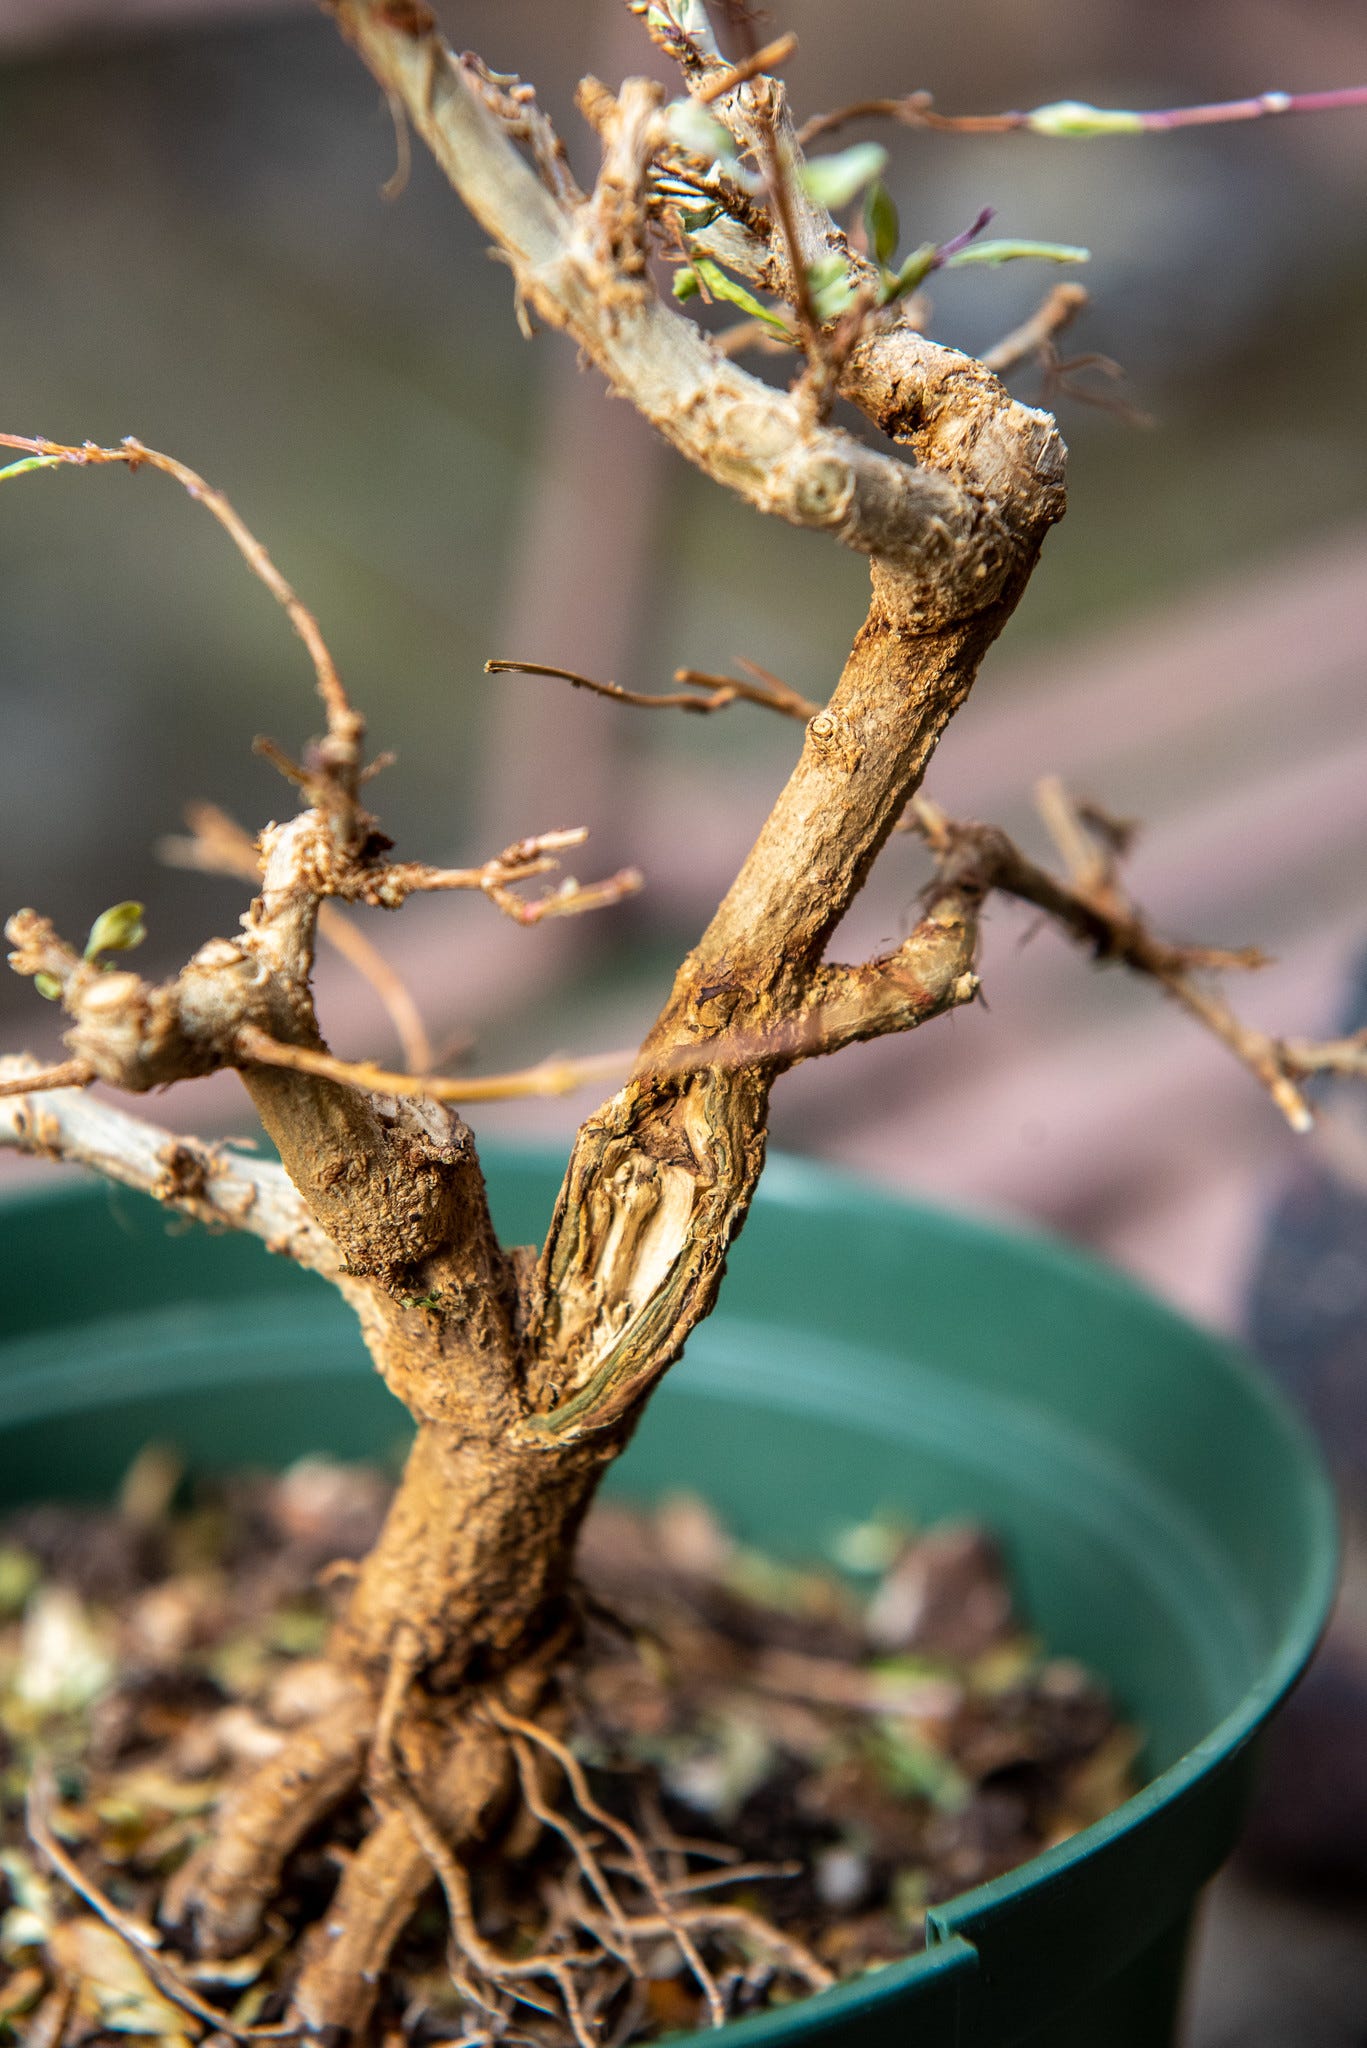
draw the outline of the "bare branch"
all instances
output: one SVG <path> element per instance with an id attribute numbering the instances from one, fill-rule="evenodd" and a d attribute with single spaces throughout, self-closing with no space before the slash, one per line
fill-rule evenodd
<path id="1" fill-rule="evenodd" d="M 799 42 L 796 33 L 788 32 L 753 52 L 736 65 L 714 74 L 694 95 L 700 104 L 707 105 L 762 73 L 775 71 L 795 53 Z"/>
<path id="2" fill-rule="evenodd" d="M 507 659 L 491 659 L 485 663 L 485 673 L 513 673 L 542 676 L 561 680 L 598 695 L 637 707 L 649 709 L 679 709 L 698 714 L 716 712 L 735 700 L 739 692 L 728 688 L 720 678 L 707 696 L 699 696 L 686 690 L 669 694 L 652 694 L 630 690 L 610 681 L 598 681 L 571 670 L 552 665 Z"/>
<path id="3" fill-rule="evenodd" d="M 0 445 L 30 451 L 32 462 L 12 465 L 5 477 L 28 469 L 122 465 L 134 471 L 146 465 L 160 471 L 179 483 L 193 500 L 203 505 L 228 534 L 251 570 L 285 611 L 313 662 L 318 691 L 327 715 L 329 736 L 345 748 L 359 750 L 365 723 L 349 702 L 317 621 L 275 565 L 262 543 L 251 533 L 227 499 L 188 466 L 129 437 L 117 448 L 65 445 L 42 438 L 0 433 Z"/>
<path id="4" fill-rule="evenodd" d="M 496 658 L 485 663 L 485 673 L 517 673 L 555 678 L 604 697 L 645 709 L 676 709 L 703 715 L 719 712 L 738 700 L 760 705 L 803 721 L 817 714 L 821 707 L 801 697 L 778 678 L 749 661 L 739 663 L 761 680 L 751 682 L 691 669 L 676 669 L 674 680 L 688 687 L 676 693 L 648 693 L 633 691 L 610 681 L 599 681 L 571 670 L 551 665 Z"/>
<path id="5" fill-rule="evenodd" d="M 912 808 L 913 823 L 926 839 L 944 877 L 1009 894 L 1040 909 L 1101 960 L 1117 960 L 1152 979 L 1228 1048 L 1264 1087 L 1294 1130 L 1305 1133 L 1313 1124 L 1312 1109 L 1297 1083 L 1317 1071 L 1367 1073 L 1367 1035 L 1322 1045 L 1307 1041 L 1287 1041 L 1243 1023 L 1224 999 L 1196 978 L 1205 972 L 1255 969 L 1267 963 L 1257 948 L 1229 949 L 1177 944 L 1154 935 L 1141 912 L 1121 893 L 1115 878 L 1115 841 L 1088 832 L 1085 818 L 1054 779 L 1041 785 L 1042 808 L 1072 876 L 1064 883 L 1026 858 L 997 827 L 951 821 L 933 805 L 918 797 Z"/>
<path id="6" fill-rule="evenodd" d="M 809 1005 L 798 1021 L 798 1030 L 808 1036 L 801 1055 L 833 1053 L 852 1043 L 911 1030 L 952 1008 L 974 1001 L 980 985 L 973 969 L 982 892 L 968 884 L 938 892 L 926 913 L 901 946 L 888 955 L 858 966 L 827 965 L 812 977 Z"/>
<path id="7" fill-rule="evenodd" d="M 446 1077 L 388 1071 L 374 1062 L 347 1062 L 319 1049 L 282 1043 L 250 1024 L 238 1031 L 235 1048 L 238 1059 L 329 1079 L 379 1095 L 457 1103 L 486 1102 L 565 1095 L 598 1080 L 626 1073 L 637 1055 L 630 1050 L 573 1058 L 549 1058 L 530 1068 L 496 1076 Z"/>
<path id="8" fill-rule="evenodd" d="M 821 705 L 802 696 L 770 671 L 744 657 L 738 657 L 736 663 L 755 679 L 751 682 L 691 669 L 676 669 L 674 680 L 699 688 L 714 687 L 730 690 L 741 700 L 758 705 L 805 724 L 822 711 Z"/>
<path id="9" fill-rule="evenodd" d="M 983 353 L 980 361 L 997 375 L 1003 376 L 1038 356 L 1086 308 L 1089 296 L 1085 288 L 1073 283 L 1063 283 L 1053 287 L 1033 314 Z"/>
<path id="10" fill-rule="evenodd" d="M 423 1073 L 434 1064 L 433 1049 L 419 1010 L 403 980 L 361 930 L 334 903 L 324 902 L 318 908 L 318 928 L 321 936 L 370 984 L 392 1020 L 408 1068 Z M 168 864 L 205 873 L 237 877 L 253 883 L 261 877 L 262 863 L 256 842 L 247 831 L 215 805 L 202 803 L 187 807 L 188 837 L 167 836 L 159 844 L 158 853 Z"/>
<path id="11" fill-rule="evenodd" d="M 44 1086 L 45 1070 L 24 1055 L 0 1059 L 0 1146 L 86 1167 L 207 1224 L 247 1231 L 303 1266 L 335 1278 L 340 1266 L 334 1247 L 312 1217 L 281 1165 L 171 1132 L 79 1092 L 63 1089 L 35 1098 L 33 1091 Z"/>
<path id="12" fill-rule="evenodd" d="M 931 94 L 917 91 L 900 97 L 867 99 L 810 119 L 799 132 L 803 146 L 853 120 L 888 116 L 905 125 L 965 134 L 1028 132 L 1054 139 L 1168 132 L 1183 128 L 1242 122 L 1285 114 L 1367 109 L 1366 86 L 1297 94 L 1273 91 L 1242 99 L 1162 110 L 1138 111 L 1100 108 L 1076 101 L 1055 102 L 1029 111 L 1014 111 L 993 115 L 946 116 L 935 110 Z"/>
<path id="13" fill-rule="evenodd" d="M 0 1078 L 0 1098 L 49 1090 L 87 1087 L 96 1077 L 93 1069 L 80 1059 L 73 1059 L 45 1069 L 25 1067 L 21 1072 L 13 1073 L 7 1078 Z"/>
<path id="14" fill-rule="evenodd" d="M 626 868 L 596 883 L 583 885 L 569 877 L 541 897 L 526 899 L 515 894 L 515 885 L 558 869 L 554 853 L 582 844 L 588 835 L 582 827 L 528 836 L 476 868 L 447 869 L 416 862 L 356 866 L 337 880 L 336 894 L 380 908 L 397 909 L 411 894 L 479 890 L 505 914 L 526 927 L 550 917 L 573 915 L 618 903 L 642 887 L 640 871 Z"/>

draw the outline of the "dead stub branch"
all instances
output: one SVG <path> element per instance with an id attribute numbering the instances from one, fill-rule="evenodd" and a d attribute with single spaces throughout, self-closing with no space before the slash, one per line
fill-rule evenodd
<path id="1" fill-rule="evenodd" d="M 1076 806 L 1056 779 L 1039 784 L 1039 806 L 1068 873 L 1062 880 L 1028 859 L 998 827 L 952 821 L 924 798 L 914 799 L 907 820 L 933 851 L 942 880 L 987 893 L 993 889 L 1036 907 L 1100 961 L 1115 961 L 1150 979 L 1232 1052 L 1266 1090 L 1293 1130 L 1304 1133 L 1313 1126 L 1313 1113 L 1301 1085 L 1319 1072 L 1367 1075 L 1367 1033 L 1321 1042 L 1280 1037 L 1244 1023 L 1210 981 L 1212 974 L 1255 970 L 1269 963 L 1258 947 L 1229 948 L 1179 943 L 1161 938 L 1120 887 L 1118 868 L 1134 829 L 1128 822 L 1112 820 L 1094 807 Z"/>

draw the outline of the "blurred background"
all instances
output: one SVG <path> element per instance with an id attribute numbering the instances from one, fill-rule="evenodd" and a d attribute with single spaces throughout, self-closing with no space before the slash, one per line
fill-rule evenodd
<path id="1" fill-rule="evenodd" d="M 549 335 L 520 338 L 506 272 L 418 150 L 401 196 L 380 196 L 396 164 L 390 115 L 326 20 L 283 0 L 0 0 L 0 410 L 5 428 L 75 441 L 137 434 L 221 485 L 317 614 L 378 746 L 398 753 L 374 800 L 402 855 L 465 863 L 548 826 L 589 825 L 581 878 L 639 863 L 644 895 L 601 916 L 520 932 L 477 901 L 424 902 L 366 925 L 414 991 L 435 1041 L 474 1072 L 631 1043 L 729 879 L 796 754 L 798 729 L 743 706 L 708 721 L 636 712 L 537 681 L 483 675 L 490 654 L 560 663 L 645 690 L 749 656 L 813 698 L 827 695 L 864 610 L 867 569 L 817 537 L 768 525 L 691 473 Z M 1135 893 L 1174 936 L 1266 946 L 1278 963 L 1235 991 L 1248 1017 L 1290 1032 L 1330 1032 L 1351 1012 L 1367 935 L 1367 374 L 1367 113 L 1101 142 L 880 131 L 907 244 L 945 237 L 994 204 L 994 232 L 1089 244 L 1092 304 L 1060 349 L 1121 363 L 1123 381 L 1083 364 L 1049 387 L 1037 366 L 1013 379 L 1020 397 L 1055 405 L 1071 451 L 1071 512 L 933 768 L 927 790 L 951 812 L 999 820 L 1043 854 L 1029 791 L 1045 772 L 1145 826 L 1131 869 Z M 1294 1140 L 1244 1072 L 1148 989 L 1101 972 L 1003 906 L 985 948 L 986 1003 L 923 1031 L 799 1070 L 776 1095 L 775 1139 L 915 1191 L 1057 1229 L 1120 1262 L 1201 1319 L 1252 1332 L 1332 1437 L 1354 1501 L 1367 1487 L 1367 1107 L 1339 1089 L 1312 1140 Z M 304 653 L 215 527 L 160 477 L 38 475 L 0 493 L 0 902 L 41 907 L 72 937 L 119 897 L 149 904 L 146 971 L 168 970 L 243 908 L 243 887 L 165 869 L 153 851 L 191 798 L 213 799 L 255 830 L 289 799 L 250 741 L 263 731 L 294 752 L 317 723 Z M 928 86 L 944 111 L 992 111 L 1066 97 L 1147 107 L 1367 82 L 1367 19 L 1353 0 L 968 0 L 940 9 L 785 0 L 772 19 L 801 37 L 788 72 L 799 113 Z M 1278 1895 L 1239 1875 L 1218 1892 L 1191 2026 L 1197 2043 L 1363 2044 L 1367 2010 L 1367 1765 L 1361 1764 L 1367 1599 L 1354 1590 L 1263 1828 Z M 442 10 L 454 42 L 534 78 L 583 171 L 592 163 L 571 99 L 575 78 L 654 69 L 646 37 L 615 0 L 476 0 Z M 936 278 L 932 332 L 976 351 L 1020 321 L 1056 277 L 1023 265 Z M 849 922 L 839 950 L 853 958 L 895 941 L 914 917 L 924 868 L 896 841 Z M 344 1055 L 396 1055 L 384 1012 L 341 962 L 320 971 L 324 1027 Z M 479 1132 L 566 1140 L 590 1096 L 471 1113 Z M 8 977 L 0 985 L 0 1044 L 51 1053 L 59 1020 Z M 170 1096 L 157 1114 L 210 1132 L 244 1127 L 235 1089 L 224 1079 Z"/>

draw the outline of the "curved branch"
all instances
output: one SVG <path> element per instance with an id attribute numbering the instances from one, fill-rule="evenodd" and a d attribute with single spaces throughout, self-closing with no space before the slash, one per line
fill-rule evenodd
<path id="1" fill-rule="evenodd" d="M 868 449 L 845 433 L 813 425 L 797 398 L 774 391 L 724 358 L 689 319 L 665 306 L 632 265 L 618 266 L 619 249 L 604 245 L 602 200 L 613 197 L 612 219 L 621 220 L 623 195 L 614 187 L 577 208 L 558 202 L 531 169 L 422 8 L 393 8 L 378 0 L 332 0 L 333 13 L 384 90 L 397 95 L 448 178 L 514 270 L 520 296 L 548 323 L 566 330 L 623 396 L 697 466 L 759 508 L 796 524 L 831 531 L 848 545 L 940 586 L 952 577 L 960 597 L 987 606 L 999 597 L 1011 567 L 987 499 L 947 469 L 906 464 Z M 1027 443 L 1026 462 L 1058 513 L 1059 462 L 1049 451 L 1050 429 L 1041 417 L 1018 408 Z M 963 360 L 923 342 L 907 356 L 904 408 L 915 406 L 927 364 Z M 621 125 L 639 131 L 641 98 L 627 89 L 617 104 Z"/>
<path id="2" fill-rule="evenodd" d="M 175 480 L 194 501 L 201 504 L 228 534 L 247 564 L 284 610 L 313 662 L 318 691 L 332 728 L 346 729 L 357 716 L 349 701 L 316 619 L 274 564 L 263 544 L 252 534 L 225 496 L 184 464 L 127 436 L 117 449 L 89 443 L 77 447 L 43 438 L 0 433 L 0 445 L 28 451 L 33 459 L 29 464 L 13 466 L 12 474 L 21 468 L 95 467 L 119 464 L 133 471 L 148 465 Z"/>

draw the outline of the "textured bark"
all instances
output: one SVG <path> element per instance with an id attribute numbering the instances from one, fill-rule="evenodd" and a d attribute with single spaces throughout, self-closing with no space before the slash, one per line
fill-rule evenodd
<path id="1" fill-rule="evenodd" d="M 219 1953 L 249 1941 L 284 1856 L 325 1810 L 364 1779 L 381 1815 L 310 1950 L 295 2010 L 316 2035 L 363 2025 L 388 1948 L 437 1868 L 461 1937 L 458 1855 L 496 1827 L 511 1784 L 506 1716 L 542 1714 L 574 1631 L 574 1539 L 600 1476 L 626 1442 L 652 1389 L 711 1306 L 762 1169 L 771 1086 L 796 1061 L 923 1021 L 973 997 L 978 882 L 949 876 L 904 944 L 880 960 L 833 965 L 827 949 L 1022 591 L 1063 500 L 1063 456 L 1051 419 L 1014 403 L 989 372 L 882 315 L 840 349 L 811 332 L 812 361 L 791 392 L 774 391 L 738 368 L 656 293 L 647 267 L 651 165 L 669 146 L 657 88 L 640 80 L 585 95 L 604 142 L 603 175 L 584 199 L 526 107 L 472 61 L 455 59 L 414 0 L 334 0 L 339 22 L 510 263 L 522 304 L 569 334 L 610 383 L 706 473 L 764 511 L 829 532 L 871 559 L 871 606 L 829 701 L 807 723 L 800 757 L 737 878 L 678 975 L 627 1084 L 581 1129 L 541 1256 L 499 1247 L 469 1131 L 439 1103 L 391 1097 L 322 1072 L 310 981 L 318 906 L 329 898 L 396 905 L 415 887 L 471 886 L 471 875 L 392 864 L 359 799 L 362 730 L 308 616 L 272 567 L 273 587 L 314 653 L 329 735 L 297 774 L 309 801 L 297 819 L 264 835 L 262 888 L 237 937 L 206 947 L 175 980 L 157 988 L 82 960 L 30 912 L 11 922 L 18 966 L 59 985 L 80 1069 L 133 1090 L 226 1064 L 238 1069 L 302 1204 L 301 1242 L 327 1245 L 380 1372 L 418 1422 L 417 1439 L 382 1537 L 351 1586 L 328 1647 L 334 1687 L 316 1719 L 238 1788 L 206 1850 L 177 1883 L 172 1909 Z M 796 152 L 776 88 L 758 79 L 717 102 L 739 133 L 791 164 Z M 765 284 L 803 296 L 783 237 L 752 207 L 735 238 Z M 822 422 L 833 378 L 905 454 L 870 447 Z M 541 871 L 553 834 L 472 875 L 506 909 L 509 879 Z M 846 246 L 830 216 L 795 197 L 799 247 L 809 255 Z M 686 49 L 689 83 L 705 84 L 722 60 L 703 41 Z M 537 142 L 544 178 L 519 154 L 514 135 Z"/>

